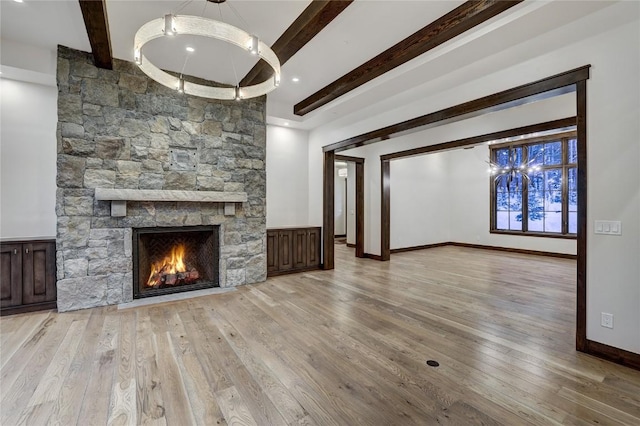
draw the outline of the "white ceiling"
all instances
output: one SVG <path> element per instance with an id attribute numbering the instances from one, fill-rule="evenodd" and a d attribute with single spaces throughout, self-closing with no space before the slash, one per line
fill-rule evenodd
<path id="1" fill-rule="evenodd" d="M 293 106 L 318 90 L 461 4 L 463 0 L 434 1 L 430 0 L 394 1 L 356 0 L 322 31 L 282 67 L 282 82 L 279 88 L 268 95 L 268 121 L 275 124 L 289 123 L 294 127 L 309 129 L 373 109 L 388 108 L 409 103 L 424 95 L 430 83 L 449 73 L 459 72 L 475 60 L 514 46 L 543 32 L 573 21 L 610 5 L 612 1 L 526 1 L 478 27 L 407 63 L 303 117 L 293 116 Z M 256 34 L 270 46 L 309 4 L 308 0 L 273 1 L 269 0 L 229 0 L 220 6 L 203 0 L 184 1 L 164 0 L 106 0 L 110 28 L 113 57 L 133 61 L 133 37 L 138 28 L 146 22 L 169 13 L 203 16 L 221 20 Z M 59 44 L 86 51 L 91 51 L 77 0 L 24 1 L 0 0 L 0 37 L 5 40 L 52 50 Z M 255 58 L 239 49 L 207 39 L 182 36 L 170 39 L 165 38 L 156 40 L 145 47 L 145 55 L 162 68 L 180 72 L 185 65 L 184 73 L 224 83 L 234 83 L 243 77 L 255 63 Z M 185 66 L 187 44 L 196 48 Z M 291 77 L 299 77 L 299 83 L 292 82 Z"/>
<path id="2" fill-rule="evenodd" d="M 90 51 L 90 46 L 78 1 L 35 1 L 25 0 L 21 3 L 10 0 L 0 0 L 0 38 L 24 44 L 52 50 L 59 44 L 86 51 Z"/>

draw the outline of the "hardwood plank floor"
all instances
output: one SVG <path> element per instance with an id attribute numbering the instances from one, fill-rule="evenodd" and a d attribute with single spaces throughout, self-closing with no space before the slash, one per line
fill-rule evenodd
<path id="1" fill-rule="evenodd" d="M 0 425 L 209 425 L 216 424 L 252 425 L 412 425 L 478 425 L 563 424 L 640 425 L 640 372 L 575 352 L 575 261 L 449 246 L 395 254 L 389 263 L 353 258 L 353 249 L 337 245 L 336 269 L 275 277 L 261 284 L 238 287 L 238 291 L 124 310 L 108 307 L 68 313 L 30 313 L 0 318 Z M 428 367 L 426 360 L 438 360 L 439 367 Z"/>

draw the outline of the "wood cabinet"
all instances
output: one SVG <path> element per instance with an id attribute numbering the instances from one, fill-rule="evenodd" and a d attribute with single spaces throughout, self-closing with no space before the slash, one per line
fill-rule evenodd
<path id="1" fill-rule="evenodd" d="M 7 242 L 0 243 L 0 314 L 4 315 L 43 309 L 52 309 L 56 307 L 56 292 L 55 241 L 49 240 L 39 240 L 37 241 Z"/>
<path id="2" fill-rule="evenodd" d="M 303 228 L 289 228 L 267 229 L 267 275 L 271 276 L 320 268 L 320 261 L 321 227 L 305 227 Z"/>

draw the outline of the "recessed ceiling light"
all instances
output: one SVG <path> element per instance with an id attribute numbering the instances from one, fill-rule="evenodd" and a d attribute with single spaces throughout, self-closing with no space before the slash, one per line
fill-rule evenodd
<path id="1" fill-rule="evenodd" d="M 24 0 L 14 0 L 14 1 L 19 3 L 23 3 Z"/>
<path id="2" fill-rule="evenodd" d="M 284 122 L 285 127 L 286 126 L 289 126 L 289 122 Z"/>
<path id="3" fill-rule="evenodd" d="M 193 47 L 189 46 L 187 48 L 186 46 L 186 51 L 191 53 L 195 51 L 195 49 Z"/>
<path id="4" fill-rule="evenodd" d="M 293 77 L 292 80 L 292 82 L 296 83 L 300 81 L 301 80 L 297 77 Z"/>

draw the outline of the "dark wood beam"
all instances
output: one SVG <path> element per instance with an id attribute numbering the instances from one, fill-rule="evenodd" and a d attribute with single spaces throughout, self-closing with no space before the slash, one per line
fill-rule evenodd
<path id="1" fill-rule="evenodd" d="M 302 116 L 332 101 L 354 89 L 415 58 L 516 5 L 523 0 L 479 0 L 477 1 L 468 1 L 361 65 L 300 102 L 294 106 L 294 114 Z"/>
<path id="2" fill-rule="evenodd" d="M 271 47 L 282 65 L 284 64 L 299 51 L 302 47 L 312 39 L 348 6 L 354 1 L 352 0 L 326 0 L 324 1 L 314 0 L 287 29 Z M 241 86 L 251 85 L 264 81 L 270 77 L 273 73 L 272 69 L 264 60 L 260 60 L 240 82 Z"/>
<path id="3" fill-rule="evenodd" d="M 567 93 L 576 91 L 575 83 L 589 79 L 590 64 L 566 72 L 467 102 L 429 114 L 424 115 L 369 132 L 323 147 L 323 151 L 333 151 L 338 152 L 386 140 L 390 138 L 422 131 L 430 127 L 440 126 L 472 117 L 513 107 Z"/>
<path id="4" fill-rule="evenodd" d="M 575 116 L 562 119 L 500 131 L 438 144 L 420 147 L 383 155 L 379 156 L 381 160 L 391 160 L 404 158 L 449 150 L 454 149 L 467 147 L 494 140 L 517 136 L 521 135 L 573 126 L 576 125 L 577 119 Z"/>
<path id="5" fill-rule="evenodd" d="M 80 6 L 91 47 L 94 59 L 94 63 L 97 67 L 105 69 L 113 69 L 113 62 L 108 21 L 106 6 L 105 0 L 79 0 Z"/>

